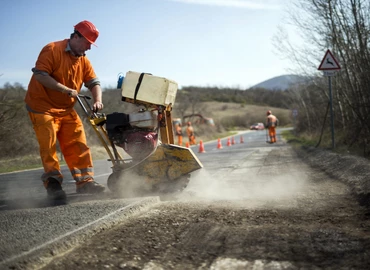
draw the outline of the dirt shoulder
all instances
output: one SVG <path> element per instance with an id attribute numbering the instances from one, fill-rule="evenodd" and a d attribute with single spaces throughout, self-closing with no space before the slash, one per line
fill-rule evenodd
<path id="1" fill-rule="evenodd" d="M 359 200 L 360 204 L 370 208 L 370 160 L 358 156 L 339 154 L 333 152 L 311 147 L 312 148 L 297 148 L 295 149 L 302 160 L 314 168 L 321 170 L 326 173 L 331 177 L 348 185 L 353 195 Z"/>

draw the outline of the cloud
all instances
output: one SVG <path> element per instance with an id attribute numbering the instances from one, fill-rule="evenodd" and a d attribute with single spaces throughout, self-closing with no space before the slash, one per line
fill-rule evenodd
<path id="1" fill-rule="evenodd" d="M 216 6 L 233 7 L 251 9 L 280 9 L 279 0 L 259 0 L 258 2 L 255 0 L 169 0 L 175 2 L 179 2 L 187 4 L 205 5 L 212 6 Z"/>

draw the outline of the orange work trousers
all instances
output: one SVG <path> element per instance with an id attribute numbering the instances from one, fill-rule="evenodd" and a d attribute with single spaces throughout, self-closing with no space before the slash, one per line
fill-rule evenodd
<path id="1" fill-rule="evenodd" d="M 196 136 L 192 135 L 188 137 L 189 144 L 192 145 L 196 145 L 196 142 L 195 137 Z"/>
<path id="2" fill-rule="evenodd" d="M 50 176 L 62 183 L 63 179 L 57 154 L 56 144 L 58 140 L 61 151 L 72 175 L 76 183 L 93 178 L 93 164 L 90 150 L 87 145 L 85 133 L 83 125 L 78 115 L 74 110 L 71 113 L 65 116 L 59 117 L 43 114 L 29 112 L 29 116 L 31 120 L 39 145 L 40 155 L 44 169 L 44 173 L 41 178 L 44 184 Z"/>
<path id="3" fill-rule="evenodd" d="M 276 131 L 275 127 L 269 127 L 268 131 L 269 131 L 270 142 L 273 143 L 277 142 L 276 141 Z"/>
<path id="4" fill-rule="evenodd" d="M 181 146 L 182 146 L 183 142 L 183 136 L 181 135 L 177 135 L 178 141 L 178 145 Z"/>

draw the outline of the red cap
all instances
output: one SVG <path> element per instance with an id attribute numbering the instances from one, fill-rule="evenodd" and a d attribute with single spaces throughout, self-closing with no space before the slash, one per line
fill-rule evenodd
<path id="1" fill-rule="evenodd" d="M 94 42 L 95 42 L 99 35 L 99 32 L 95 25 L 90 22 L 86 20 L 80 22 L 74 26 L 75 30 L 77 31 L 92 44 L 96 46 Z"/>

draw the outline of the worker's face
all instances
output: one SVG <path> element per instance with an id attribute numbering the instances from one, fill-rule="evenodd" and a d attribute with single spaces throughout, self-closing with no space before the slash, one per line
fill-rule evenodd
<path id="1" fill-rule="evenodd" d="M 91 49 L 91 44 L 86 38 L 82 37 L 80 37 L 76 34 L 71 41 L 70 45 L 72 50 L 76 55 L 80 56 L 84 55 L 86 51 Z"/>

